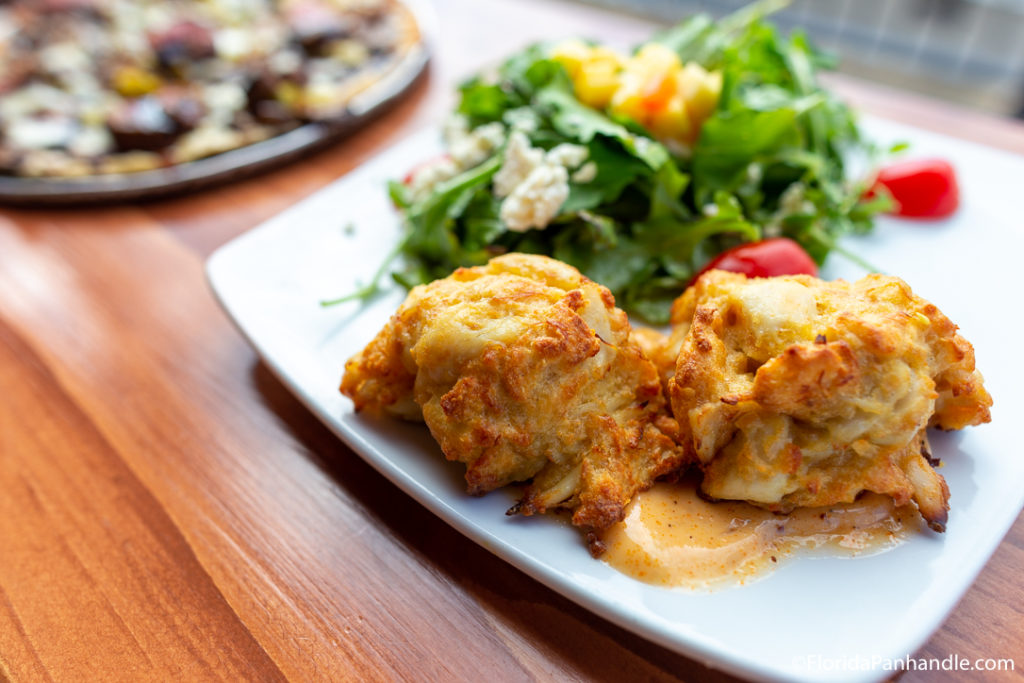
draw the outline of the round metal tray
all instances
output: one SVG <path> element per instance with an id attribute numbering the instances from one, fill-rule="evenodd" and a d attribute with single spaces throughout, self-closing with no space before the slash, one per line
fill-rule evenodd
<path id="1" fill-rule="evenodd" d="M 433 30 L 432 15 L 422 2 L 406 0 L 405 4 L 418 25 L 419 39 L 382 78 L 353 97 L 342 114 L 330 120 L 309 123 L 271 138 L 219 154 L 183 164 L 134 173 L 99 175 L 76 178 L 32 178 L 0 176 L 0 203 L 24 206 L 55 206 L 146 199 L 185 192 L 237 179 L 287 163 L 314 148 L 321 147 L 341 138 L 406 92 L 424 72 L 429 60 L 429 45 Z"/>

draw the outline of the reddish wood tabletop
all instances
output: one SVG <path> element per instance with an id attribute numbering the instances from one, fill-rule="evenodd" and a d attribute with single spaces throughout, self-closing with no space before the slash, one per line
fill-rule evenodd
<path id="1" fill-rule="evenodd" d="M 0 209 L 0 593 L 0 677 L 16 680 L 562 680 L 730 680 L 723 676 L 595 617 L 465 539 L 394 487 L 334 438 L 266 369 L 218 307 L 204 281 L 203 262 L 215 248 L 334 180 L 416 129 L 435 123 L 452 102 L 451 85 L 458 77 L 536 38 L 583 34 L 628 43 L 647 35 L 649 24 L 586 7 L 533 0 L 438 0 L 439 34 L 431 73 L 401 103 L 343 142 L 275 172 L 188 196 L 137 205 L 61 210 Z M 931 657 L 1011 657 L 1024 669 L 1024 522 L 1020 518 L 969 592 L 919 654 Z M 1024 153 L 1024 127 L 905 94 L 837 78 L 834 85 L 866 110 Z"/>

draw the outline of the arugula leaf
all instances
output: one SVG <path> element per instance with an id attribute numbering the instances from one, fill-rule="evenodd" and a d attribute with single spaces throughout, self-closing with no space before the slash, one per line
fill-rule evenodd
<path id="1" fill-rule="evenodd" d="M 596 135 L 588 144 L 588 161 L 595 164 L 597 171 L 593 180 L 585 183 L 570 182 L 570 195 L 560 210 L 564 213 L 574 213 L 616 202 L 625 188 L 637 182 L 641 178 L 650 174 L 650 168 L 647 164 L 628 152 L 613 140 L 601 135 Z"/>
<path id="2" fill-rule="evenodd" d="M 767 155 L 780 150 L 786 145 L 799 145 L 799 132 L 795 125 L 797 113 L 793 108 L 788 107 L 769 111 L 746 109 L 719 113 L 705 121 L 699 140 L 693 152 L 693 172 L 698 205 L 706 202 L 717 190 L 733 191 L 738 187 L 749 164 L 761 160 Z"/>
<path id="3" fill-rule="evenodd" d="M 462 217 L 463 236 L 462 241 L 463 248 L 469 251 L 482 251 L 505 233 L 506 229 L 499 216 L 500 203 L 487 188 L 480 188 L 472 197 L 465 210 Z"/>
<path id="4" fill-rule="evenodd" d="M 738 34 L 759 26 L 764 17 L 789 5 L 792 0 L 760 0 L 738 10 L 715 23 L 707 14 L 695 15 L 669 30 L 655 35 L 651 41 L 661 43 L 669 47 L 678 54 L 683 62 L 694 61 L 708 68 L 718 68 L 723 58 L 723 54 L 735 46 Z"/>
<path id="5" fill-rule="evenodd" d="M 648 249 L 623 235 L 618 235 L 613 248 L 593 248 L 577 240 L 563 238 L 556 241 L 553 256 L 574 266 L 591 279 L 604 285 L 614 292 L 620 291 L 632 283 L 643 280 L 656 270 L 656 264 L 651 261 Z"/>
<path id="6" fill-rule="evenodd" d="M 655 176 L 655 183 L 651 198 L 651 205 L 647 217 L 649 221 L 665 218 L 673 218 L 677 220 L 685 220 L 691 216 L 691 211 L 683 204 L 683 194 L 690 182 L 690 176 L 682 172 L 676 164 L 670 161 L 659 168 Z"/>
<path id="7" fill-rule="evenodd" d="M 562 135 L 579 143 L 590 143 L 598 134 L 616 140 L 631 154 L 644 162 L 652 169 L 658 169 L 671 158 L 665 146 L 650 138 L 634 134 L 625 127 L 604 114 L 584 105 L 576 99 L 567 83 L 559 83 L 552 87 L 544 88 L 538 91 L 535 97 L 535 102 L 537 106 L 550 112 L 552 126 Z"/>

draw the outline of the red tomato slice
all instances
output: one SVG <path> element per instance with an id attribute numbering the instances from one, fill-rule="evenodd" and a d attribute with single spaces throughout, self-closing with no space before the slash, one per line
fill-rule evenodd
<path id="1" fill-rule="evenodd" d="M 816 276 L 818 271 L 816 263 L 799 244 L 789 238 L 779 237 L 752 243 L 743 244 L 721 253 L 705 266 L 697 275 L 693 282 L 705 272 L 715 269 L 745 274 L 749 277 L 769 277 L 782 275 L 805 274 Z"/>
<path id="2" fill-rule="evenodd" d="M 883 168 L 877 176 L 876 185 L 886 188 L 898 205 L 894 213 L 901 216 L 923 218 L 940 218 L 948 216 L 957 209 L 959 202 L 959 189 L 954 169 L 948 162 L 938 159 L 922 159 L 902 162 Z"/>

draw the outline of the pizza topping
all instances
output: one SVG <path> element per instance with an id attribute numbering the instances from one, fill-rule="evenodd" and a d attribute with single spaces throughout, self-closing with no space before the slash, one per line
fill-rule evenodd
<path id="1" fill-rule="evenodd" d="M 177 23 L 162 31 L 151 33 L 149 38 L 151 46 L 155 51 L 160 64 L 166 68 L 173 68 L 186 64 L 190 61 L 209 58 L 215 55 L 213 37 L 209 29 L 193 21 L 185 20 Z"/>
<path id="2" fill-rule="evenodd" d="M 345 115 L 347 100 L 393 68 L 419 38 L 412 16 L 397 0 L 275 0 L 182 2 L 177 0 L 0 0 L 0 173 L 28 176 L 68 176 L 132 172 L 200 158 L 265 139 L 309 122 Z"/>
<path id="3" fill-rule="evenodd" d="M 54 116 L 50 117 L 27 117 L 19 119 L 16 123 L 7 129 L 7 137 L 21 146 L 30 149 L 45 149 L 63 146 L 69 142 L 74 133 L 74 124 L 69 118 Z"/>
<path id="4" fill-rule="evenodd" d="M 108 121 L 108 126 L 119 149 L 124 150 L 158 150 L 168 146 L 178 137 L 179 127 L 166 111 L 158 100 L 152 97 L 144 97 L 124 103 L 122 108 L 114 112 Z"/>

